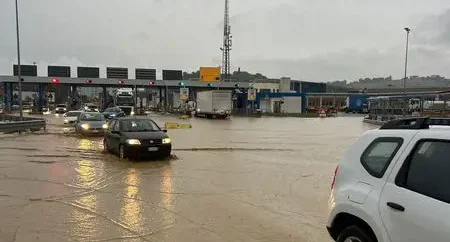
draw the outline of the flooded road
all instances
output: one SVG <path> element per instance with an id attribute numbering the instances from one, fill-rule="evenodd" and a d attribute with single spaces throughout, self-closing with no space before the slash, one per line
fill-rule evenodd
<path id="1" fill-rule="evenodd" d="M 234 118 L 230 121 L 194 119 L 181 121 L 174 118 L 155 116 L 154 120 L 161 124 L 170 121 L 191 123 L 193 128 L 184 130 L 168 130 L 173 142 L 173 158 L 165 161 L 132 162 L 119 160 L 116 156 L 103 153 L 102 138 L 85 138 L 72 135 L 62 134 L 63 118 L 51 116 L 49 120 L 49 134 L 29 135 L 10 135 L 0 138 L 0 241 L 44 241 L 48 242 L 71 241 L 272 241 L 330 241 L 325 228 L 327 202 L 332 174 L 337 162 L 349 145 L 365 131 L 377 127 L 362 123 L 362 117 L 345 117 L 321 119 L 279 118 Z"/>

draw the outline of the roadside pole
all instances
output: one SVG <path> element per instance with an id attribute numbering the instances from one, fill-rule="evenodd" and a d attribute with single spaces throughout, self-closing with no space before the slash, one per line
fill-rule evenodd
<path id="1" fill-rule="evenodd" d="M 22 96 L 22 85 L 21 68 L 20 49 L 20 44 L 19 29 L 18 4 L 18 0 L 15 0 L 16 20 L 16 26 L 17 44 L 17 48 L 18 68 L 18 92 L 19 108 L 20 116 L 20 120 L 23 121 L 23 115 Z"/>

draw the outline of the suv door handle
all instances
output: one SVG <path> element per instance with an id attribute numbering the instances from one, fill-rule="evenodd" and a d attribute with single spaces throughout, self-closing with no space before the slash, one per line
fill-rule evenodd
<path id="1" fill-rule="evenodd" d="M 405 208 L 403 206 L 396 203 L 391 202 L 387 202 L 387 206 L 391 207 L 392 209 L 397 210 L 403 212 L 405 211 Z"/>

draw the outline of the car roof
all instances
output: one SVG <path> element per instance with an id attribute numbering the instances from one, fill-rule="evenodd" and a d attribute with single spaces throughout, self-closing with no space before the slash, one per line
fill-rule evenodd
<path id="1" fill-rule="evenodd" d="M 125 121 L 132 120 L 149 120 L 154 121 L 154 120 L 148 117 L 144 118 L 130 117 L 118 117 L 111 120 Z"/>
<path id="2" fill-rule="evenodd" d="M 101 114 L 98 112 L 83 112 L 81 113 L 90 114 Z"/>

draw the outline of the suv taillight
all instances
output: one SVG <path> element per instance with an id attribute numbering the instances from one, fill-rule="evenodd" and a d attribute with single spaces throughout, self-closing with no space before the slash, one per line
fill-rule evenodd
<path id="1" fill-rule="evenodd" d="M 331 189 L 333 189 L 335 184 L 336 178 L 337 173 L 339 169 L 339 165 L 337 165 L 337 167 L 335 169 L 333 179 L 331 185 Z"/>

